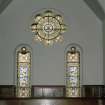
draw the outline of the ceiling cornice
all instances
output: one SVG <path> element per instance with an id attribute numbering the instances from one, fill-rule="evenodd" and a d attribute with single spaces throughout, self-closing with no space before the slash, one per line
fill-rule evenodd
<path id="1" fill-rule="evenodd" d="M 95 14 L 102 22 L 105 20 L 105 13 L 102 7 L 98 1 L 99 0 L 83 0 L 88 6 Z M 0 15 L 6 8 L 6 7 L 14 0 L 0 0 Z"/>
<path id="2" fill-rule="evenodd" d="M 102 22 L 105 20 L 105 13 L 102 7 L 98 1 L 99 0 L 83 0 L 88 6 L 95 14 Z"/>
<path id="3" fill-rule="evenodd" d="M 6 7 L 14 0 L 0 0 L 0 15 L 6 8 Z"/>

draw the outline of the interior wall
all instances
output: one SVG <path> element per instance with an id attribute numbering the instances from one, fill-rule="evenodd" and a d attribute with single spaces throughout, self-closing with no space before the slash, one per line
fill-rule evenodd
<path id="1" fill-rule="evenodd" d="M 105 85 L 105 64 L 104 66 L 105 60 L 105 53 L 104 55 L 105 51 L 105 21 L 104 19 L 103 26 L 103 71 L 104 83 Z"/>
<path id="2" fill-rule="evenodd" d="M 103 25 L 103 54 L 105 53 L 105 20 L 104 18 Z M 104 72 L 103 74 L 104 78 L 104 85 L 105 83 L 105 75 L 104 77 L 105 74 L 105 64 L 104 66 L 105 60 L 105 55 L 103 55 L 103 72 Z M 98 0 L 102 7 L 105 12 L 105 0 Z"/>
<path id="3" fill-rule="evenodd" d="M 65 84 L 64 80 L 65 72 L 65 64 L 64 51 L 68 44 L 75 43 L 81 46 L 83 50 L 83 68 L 82 72 L 83 72 L 82 78 L 83 76 L 82 84 L 87 85 L 99 85 L 103 84 L 103 64 L 102 57 L 103 59 L 102 36 L 102 24 L 100 21 L 88 7 L 82 0 L 61 0 L 63 1 L 57 0 L 44 0 L 43 4 L 41 0 L 32 0 L 34 1 L 26 0 L 13 0 L 13 1 L 8 7 L 0 16 L 0 59 L 1 57 L 0 64 L 0 84 L 2 85 L 6 84 L 7 85 L 15 84 L 16 83 L 15 79 L 16 77 L 14 75 L 16 70 L 15 67 L 15 63 L 16 63 L 14 59 L 15 55 L 15 48 L 19 45 L 23 43 L 30 45 L 32 48 L 33 55 L 32 56 L 32 85 L 63 85 Z M 62 44 L 58 43 L 51 47 L 46 47 L 38 43 L 33 43 L 32 38 L 32 34 L 29 29 L 29 25 L 31 21 L 32 13 L 39 10 L 44 8 L 55 8 L 55 10 L 61 11 L 61 12 L 64 17 L 65 22 L 68 26 L 67 31 L 64 35 L 64 41 Z"/>

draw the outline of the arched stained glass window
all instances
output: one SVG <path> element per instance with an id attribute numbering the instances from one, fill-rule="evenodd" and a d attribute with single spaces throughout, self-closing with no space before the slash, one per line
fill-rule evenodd
<path id="1" fill-rule="evenodd" d="M 17 65 L 17 88 L 16 93 L 17 97 L 29 97 L 31 94 L 31 90 L 30 77 L 31 71 L 30 73 L 31 67 L 31 52 L 28 47 L 23 46 L 23 47 L 18 48 L 17 51 L 17 60 L 16 58 L 17 62 L 16 61 Z"/>
<path id="2" fill-rule="evenodd" d="M 80 52 L 75 48 L 77 47 L 72 47 L 67 51 L 66 56 L 66 97 L 79 97 L 81 95 L 80 90 Z"/>

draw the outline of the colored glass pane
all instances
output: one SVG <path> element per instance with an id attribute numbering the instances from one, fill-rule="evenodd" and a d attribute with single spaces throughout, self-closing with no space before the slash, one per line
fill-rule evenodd
<path id="1" fill-rule="evenodd" d="M 71 50 L 67 52 L 66 59 L 66 96 L 69 97 L 76 97 L 80 96 L 80 52 L 75 49 L 77 48 L 73 47 L 70 49 Z"/>
<path id="2" fill-rule="evenodd" d="M 21 50 L 20 48 L 18 52 L 17 50 L 17 96 L 20 97 L 29 97 L 31 93 L 30 84 L 30 76 L 31 62 L 31 52 L 29 51 L 28 50 L 26 47 L 22 47 Z"/>

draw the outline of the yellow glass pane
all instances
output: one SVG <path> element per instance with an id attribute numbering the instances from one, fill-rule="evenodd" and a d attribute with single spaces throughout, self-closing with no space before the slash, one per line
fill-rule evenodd
<path id="1" fill-rule="evenodd" d="M 63 23 L 63 19 L 62 16 L 58 15 L 57 15 L 54 17 L 58 20 L 59 20 L 60 23 Z"/>
<path id="2" fill-rule="evenodd" d="M 26 53 L 26 54 L 19 53 L 18 56 L 18 62 L 30 62 L 30 53 Z"/>
<path id="3" fill-rule="evenodd" d="M 27 81 L 30 81 L 26 78 L 20 78 L 18 84 L 18 86 L 25 87 L 29 87 L 30 85 L 31 84 Z"/>
<path id="4" fill-rule="evenodd" d="M 70 62 L 79 62 L 79 53 L 75 53 L 71 54 L 73 53 L 68 53 L 67 56 L 67 61 Z"/>
<path id="5" fill-rule="evenodd" d="M 78 62 L 67 62 L 67 67 L 78 67 L 79 69 L 80 63 Z"/>
<path id="6" fill-rule="evenodd" d="M 20 88 L 17 88 L 17 96 L 20 97 L 29 97 L 31 94 L 31 88 L 22 87 L 18 87 Z"/>
<path id="7" fill-rule="evenodd" d="M 80 88 L 67 88 L 66 91 L 66 97 L 80 97 Z"/>

